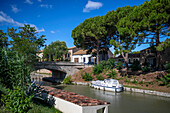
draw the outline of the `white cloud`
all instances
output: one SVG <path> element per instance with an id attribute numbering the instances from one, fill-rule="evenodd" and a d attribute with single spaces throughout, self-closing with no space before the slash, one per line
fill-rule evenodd
<path id="1" fill-rule="evenodd" d="M 10 25 L 22 27 L 25 25 L 23 24 L 30 24 L 31 27 L 36 27 L 34 28 L 38 31 L 36 32 L 43 32 L 46 30 L 44 28 L 40 29 L 37 28 L 36 25 L 28 23 L 21 23 L 16 21 L 9 16 L 4 13 L 5 12 L 0 11 L 0 23 L 3 23 L 12 24 Z"/>
<path id="2" fill-rule="evenodd" d="M 104 5 L 100 2 L 98 2 L 88 1 L 88 2 L 83 10 L 83 12 L 90 12 L 92 10 L 98 9 Z"/>
<path id="3" fill-rule="evenodd" d="M 54 34 L 56 32 L 54 31 L 49 31 Z"/>
<path id="4" fill-rule="evenodd" d="M 12 10 L 15 14 L 16 13 L 20 11 L 16 6 L 17 5 L 11 5 Z"/>
<path id="5" fill-rule="evenodd" d="M 42 4 L 41 3 L 40 7 L 51 8 L 52 8 L 52 5 Z"/>
<path id="6" fill-rule="evenodd" d="M 42 0 L 38 0 L 38 2 L 42 2 Z"/>
<path id="7" fill-rule="evenodd" d="M 33 4 L 33 2 L 29 0 L 27 0 L 23 3 Z"/>

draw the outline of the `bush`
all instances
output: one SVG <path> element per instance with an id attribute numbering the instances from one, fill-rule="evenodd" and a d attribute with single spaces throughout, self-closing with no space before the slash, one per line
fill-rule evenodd
<path id="1" fill-rule="evenodd" d="M 133 80 L 132 83 L 136 84 L 137 82 L 136 77 L 135 75 Z"/>
<path id="2" fill-rule="evenodd" d="M 167 75 L 161 78 L 160 78 L 163 83 L 163 85 L 168 85 L 170 82 L 170 74 L 167 74 Z"/>
<path id="3" fill-rule="evenodd" d="M 95 74 L 99 74 L 102 73 L 103 69 L 103 68 L 102 64 L 98 64 L 100 65 L 94 65 L 93 70 L 94 75 Z"/>
<path id="4" fill-rule="evenodd" d="M 170 72 L 170 63 L 167 63 L 166 66 L 166 70 L 169 74 Z"/>
<path id="5" fill-rule="evenodd" d="M 110 69 L 109 74 L 106 75 L 110 78 L 116 78 L 117 76 L 117 72 L 115 70 L 111 70 Z"/>
<path id="6" fill-rule="evenodd" d="M 147 66 L 144 66 L 142 69 L 143 72 L 149 72 L 150 70 L 151 69 Z"/>
<path id="7" fill-rule="evenodd" d="M 97 77 L 96 75 L 97 80 L 104 80 L 104 77 L 102 75 L 98 75 Z"/>
<path id="8" fill-rule="evenodd" d="M 123 63 L 122 62 L 118 62 L 116 66 L 117 69 L 120 70 L 123 68 Z"/>
<path id="9" fill-rule="evenodd" d="M 72 75 L 68 76 L 64 79 L 63 83 L 66 84 L 72 84 L 71 76 Z"/>
<path id="10" fill-rule="evenodd" d="M 135 61 L 134 61 L 130 67 L 132 71 L 137 71 L 141 69 L 140 64 L 141 63 L 137 60 Z"/>
<path id="11" fill-rule="evenodd" d="M 5 109 L 10 112 L 19 113 L 27 113 L 31 108 L 30 104 L 31 106 L 31 100 L 33 97 L 34 96 L 29 96 L 25 93 L 27 92 L 23 92 L 21 91 L 23 90 L 18 87 L 14 87 L 14 89 L 13 90 L 7 89 L 7 94 L 5 95 L 2 94 L 2 96 L 1 100 L 5 105 Z"/>
<path id="12" fill-rule="evenodd" d="M 113 59 L 108 59 L 107 64 L 108 65 L 107 68 L 109 69 L 113 69 L 115 66 L 115 60 Z"/>
<path id="13" fill-rule="evenodd" d="M 82 78 L 86 81 L 90 81 L 94 78 L 92 78 L 91 74 L 87 73 L 83 74 L 85 75 L 81 74 Z"/>

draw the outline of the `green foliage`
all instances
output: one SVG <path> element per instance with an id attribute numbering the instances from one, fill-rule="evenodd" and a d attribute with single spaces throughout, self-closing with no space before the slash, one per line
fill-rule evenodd
<path id="1" fill-rule="evenodd" d="M 132 71 L 137 71 L 141 69 L 140 64 L 141 63 L 137 60 L 135 61 L 134 61 L 130 67 Z"/>
<path id="2" fill-rule="evenodd" d="M 168 85 L 170 82 L 170 74 L 167 74 L 167 75 L 161 78 L 160 78 L 163 83 L 162 85 Z"/>
<path id="3" fill-rule="evenodd" d="M 4 30 L 0 30 L 0 48 L 4 48 L 3 47 L 7 48 L 8 46 L 8 41 L 7 34 L 2 31 Z"/>
<path id="4" fill-rule="evenodd" d="M 18 87 L 14 87 L 14 89 L 12 90 L 8 89 L 7 92 L 7 94 L 6 95 L 2 95 L 1 101 L 5 104 L 5 109 L 10 112 L 19 113 L 27 113 L 29 111 L 30 107 L 31 100 L 33 96 L 29 96 L 25 93 L 26 92 L 22 93 L 22 89 L 21 89 Z"/>
<path id="5" fill-rule="evenodd" d="M 63 83 L 66 84 L 72 84 L 72 80 L 71 77 L 72 79 L 71 75 L 69 76 L 68 76 L 64 79 Z"/>
<path id="6" fill-rule="evenodd" d="M 58 59 L 62 60 L 63 54 L 66 54 L 67 52 L 67 47 L 65 42 L 63 41 L 57 41 L 53 42 L 47 46 L 46 45 L 43 52 L 44 56 L 43 57 L 47 59 L 49 60 L 47 61 L 52 61 L 54 59 Z"/>
<path id="7" fill-rule="evenodd" d="M 93 78 L 90 73 L 84 73 L 86 74 L 81 74 L 81 77 L 86 81 L 91 81 Z"/>
<path id="8" fill-rule="evenodd" d="M 170 47 L 170 39 L 168 37 L 165 41 L 160 43 L 156 48 L 158 51 L 162 51 L 165 50 L 165 49 Z"/>
<path id="9" fill-rule="evenodd" d="M 166 66 L 166 70 L 169 74 L 170 72 L 170 63 L 167 63 Z"/>
<path id="10" fill-rule="evenodd" d="M 12 88 L 15 86 L 24 87 L 24 84 L 29 81 L 30 77 L 30 67 L 25 64 L 25 59 L 27 59 L 23 56 L 19 56 L 21 55 L 17 53 L 19 52 L 10 51 L 9 49 L 4 48 L 0 48 L 0 81 L 5 87 L 13 89 Z"/>
<path id="11" fill-rule="evenodd" d="M 106 51 L 110 46 L 111 48 L 110 41 L 112 37 L 108 37 L 107 35 L 108 31 L 106 29 L 108 28 L 105 26 L 105 22 L 103 16 L 97 16 L 95 17 L 94 17 L 87 19 L 82 23 L 77 26 L 77 27 L 72 30 L 72 35 L 71 35 L 74 40 L 74 45 L 77 45 L 75 46 L 80 47 L 86 50 L 89 50 L 89 52 L 92 52 L 92 50 L 96 49 L 97 57 L 97 64 L 99 64 L 99 52 L 101 49 L 105 49 Z"/>
<path id="12" fill-rule="evenodd" d="M 97 80 L 104 80 L 104 77 L 101 75 L 96 75 Z"/>
<path id="13" fill-rule="evenodd" d="M 114 78 L 113 79 L 117 77 L 117 73 L 116 70 L 110 70 L 108 74 L 106 75 L 110 78 Z"/>
<path id="14" fill-rule="evenodd" d="M 118 62 L 116 66 L 117 69 L 120 70 L 123 68 L 123 63 L 122 62 Z"/>
<path id="15" fill-rule="evenodd" d="M 143 84 L 143 80 L 142 79 L 139 83 L 139 84 Z"/>
<path id="16" fill-rule="evenodd" d="M 135 84 L 139 81 L 136 80 L 136 75 L 135 74 L 133 81 L 131 82 Z"/>
<path id="17" fill-rule="evenodd" d="M 31 105 L 32 108 L 27 112 L 30 113 L 63 113 L 52 106 L 49 105 L 49 104 L 42 100 L 38 99 L 33 99 L 33 101 Z"/>
<path id="18" fill-rule="evenodd" d="M 104 68 L 102 64 L 97 64 L 99 65 L 94 65 L 93 70 L 94 75 L 95 74 L 98 74 L 102 73 L 103 69 Z"/>
<path id="19" fill-rule="evenodd" d="M 128 79 L 128 75 L 126 75 L 125 78 L 124 82 L 130 82 Z"/>
<path id="20" fill-rule="evenodd" d="M 114 59 L 108 59 L 108 61 L 102 60 L 104 61 L 99 61 L 101 62 L 97 65 L 94 65 L 93 70 L 94 75 L 95 74 L 99 74 L 103 72 L 103 69 L 113 69 L 115 67 L 115 63 Z"/>
<path id="21" fill-rule="evenodd" d="M 9 28 L 7 29 L 8 33 L 8 36 L 12 38 L 11 42 L 10 40 L 11 48 L 11 49 L 18 52 L 18 53 L 26 58 L 25 61 L 26 64 L 30 64 L 31 65 L 38 61 L 38 59 L 36 53 L 41 49 L 39 48 L 43 47 L 46 39 L 44 39 L 45 36 L 44 35 L 40 36 L 39 37 L 36 31 L 35 27 L 30 27 L 30 25 L 24 25 L 24 27 L 19 27 L 19 32 L 17 33 L 18 30 L 13 28 L 9 29 Z"/>
<path id="22" fill-rule="evenodd" d="M 149 72 L 150 70 L 151 69 L 147 66 L 144 66 L 142 69 L 143 72 Z"/>

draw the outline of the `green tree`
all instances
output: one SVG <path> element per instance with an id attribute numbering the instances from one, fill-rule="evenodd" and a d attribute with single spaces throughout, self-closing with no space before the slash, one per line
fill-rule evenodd
<path id="1" fill-rule="evenodd" d="M 139 21 L 143 23 L 143 27 L 140 27 L 141 33 L 140 35 L 144 37 L 143 38 L 141 44 L 149 44 L 159 46 L 160 42 L 160 38 L 170 34 L 169 25 L 170 27 L 170 1 L 168 0 L 149 0 L 151 1 L 147 1 L 140 5 L 135 12 L 138 13 L 138 16 L 143 18 L 141 18 L 136 21 Z M 158 50 L 157 53 L 157 65 L 156 67 L 160 69 L 162 64 L 160 52 Z"/>
<path id="2" fill-rule="evenodd" d="M 165 49 L 170 47 L 170 39 L 168 37 L 166 40 L 161 43 L 156 47 L 157 51 L 161 51 L 165 50 Z"/>
<path id="3" fill-rule="evenodd" d="M 4 30 L 0 30 L 0 48 L 6 47 L 7 49 L 8 43 L 8 39 L 7 34 L 2 31 Z"/>
<path id="4" fill-rule="evenodd" d="M 58 59 L 62 60 L 63 57 L 64 56 L 62 55 L 67 53 L 67 47 L 65 42 L 63 41 L 57 41 L 53 42 L 47 46 L 45 46 L 43 53 L 44 54 L 44 58 L 46 58 L 50 61 L 54 60 L 52 59 L 55 58 L 53 59 Z M 49 56 L 49 60 L 48 58 Z"/>
<path id="5" fill-rule="evenodd" d="M 87 19 L 82 23 L 77 26 L 77 27 L 72 30 L 72 35 L 71 35 L 74 40 L 74 45 L 78 46 L 76 47 L 81 47 L 83 49 L 88 50 L 88 52 L 92 52 L 90 51 L 95 50 L 97 51 L 97 64 L 99 64 L 99 51 L 102 49 L 106 51 L 110 46 L 111 48 L 110 41 L 112 37 L 107 37 L 107 32 L 103 16 L 97 16 L 89 19 Z"/>
<path id="6" fill-rule="evenodd" d="M 35 27 L 30 27 L 30 25 L 24 25 L 24 27 L 19 27 L 19 31 L 17 34 L 17 29 L 11 28 L 10 30 L 8 27 L 7 31 L 8 29 L 8 36 L 12 38 L 11 42 L 10 40 L 11 47 L 12 45 L 11 50 L 17 51 L 20 55 L 25 56 L 27 58 L 25 62 L 25 63 L 30 64 L 34 64 L 37 60 L 38 62 L 37 57 L 37 55 L 36 54 L 44 44 L 46 39 L 44 39 L 45 36 L 44 35 L 38 36 L 37 31 L 36 33 Z"/>
<path id="7" fill-rule="evenodd" d="M 135 50 L 136 45 L 138 41 L 138 33 L 139 35 L 138 25 L 136 25 L 136 23 L 131 17 L 130 19 L 131 14 L 136 7 L 137 6 L 132 7 L 128 6 L 124 6 L 126 7 L 118 8 L 116 11 L 115 15 L 116 15 L 118 20 L 116 24 L 115 22 L 116 32 L 117 33 L 113 35 L 115 35 L 114 39 L 111 40 L 110 43 L 111 44 L 114 46 L 115 52 L 113 53 L 117 54 L 121 54 L 124 59 L 125 63 L 126 69 L 128 69 L 128 53 L 130 53 L 134 48 Z"/>

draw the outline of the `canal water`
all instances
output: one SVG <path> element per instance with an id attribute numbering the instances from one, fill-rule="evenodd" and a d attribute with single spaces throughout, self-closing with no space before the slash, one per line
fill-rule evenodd
<path id="1" fill-rule="evenodd" d="M 70 92 L 74 92 L 79 94 L 101 100 L 106 101 L 111 103 L 109 107 L 109 113 L 170 113 L 170 98 L 156 96 L 144 94 L 127 92 L 116 93 L 112 92 L 103 91 L 94 89 L 95 88 L 90 88 L 89 86 L 75 85 L 66 85 L 68 86 L 58 85 L 60 86 L 53 85 L 53 87 L 54 87 L 65 90 Z"/>

